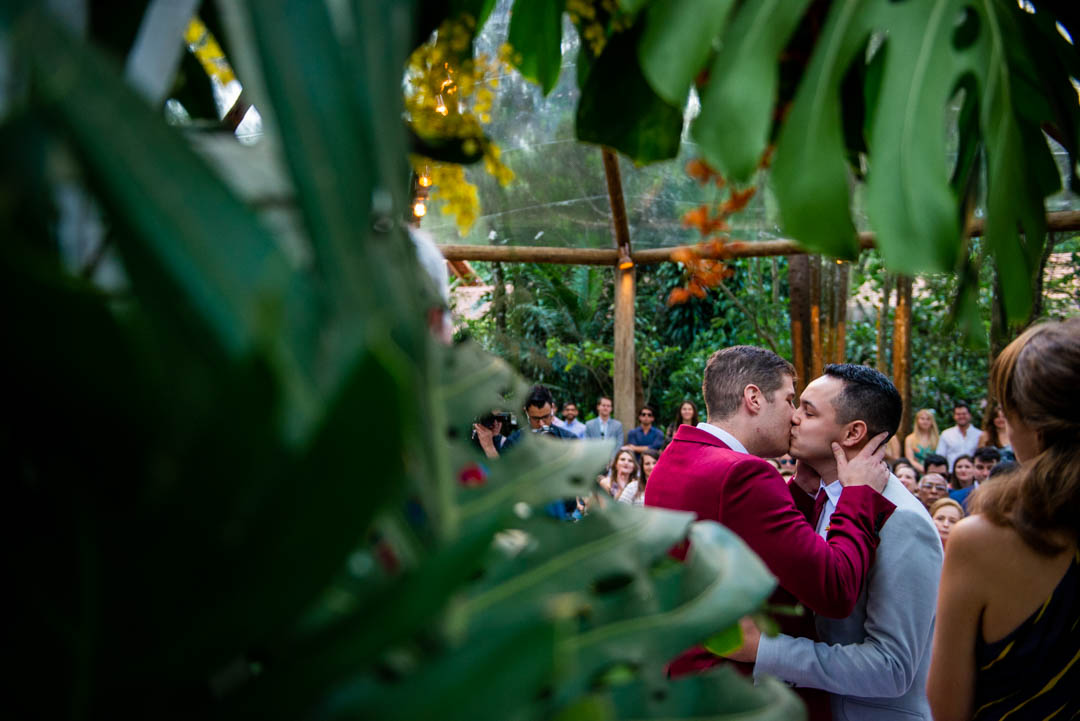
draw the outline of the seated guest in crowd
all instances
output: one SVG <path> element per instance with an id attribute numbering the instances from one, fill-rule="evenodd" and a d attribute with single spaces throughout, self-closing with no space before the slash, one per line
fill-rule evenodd
<path id="1" fill-rule="evenodd" d="M 934 502 L 946 497 L 948 489 L 947 481 L 943 475 L 936 473 L 926 473 L 919 481 L 917 497 L 929 511 Z"/>
<path id="2" fill-rule="evenodd" d="M 576 404 L 571 401 L 564 403 L 562 413 L 562 419 L 556 417 L 553 421 L 553 425 L 564 429 L 570 432 L 578 438 L 584 438 L 586 428 L 585 424 L 578 420 L 578 410 Z"/>
<path id="3" fill-rule="evenodd" d="M 965 454 L 959 456 L 955 459 L 950 477 L 951 480 L 950 485 L 952 490 L 956 490 L 965 489 L 971 486 L 975 477 L 975 472 L 973 460 L 971 456 Z"/>
<path id="4" fill-rule="evenodd" d="M 954 405 L 953 415 L 956 425 L 946 429 L 941 433 L 936 451 L 938 455 L 946 456 L 950 469 L 960 455 L 971 455 L 977 447 L 981 430 L 972 424 L 972 415 L 968 404 L 963 401 L 957 401 Z"/>
<path id="5" fill-rule="evenodd" d="M 699 422 L 699 418 L 698 411 L 695 404 L 689 400 L 685 400 L 679 407 L 678 415 L 668 427 L 665 434 L 665 443 L 670 443 L 675 433 L 680 425 L 690 425 L 696 427 Z"/>
<path id="6" fill-rule="evenodd" d="M 919 474 L 913 466 L 902 459 L 894 464 L 893 469 L 894 474 L 905 488 L 913 494 L 917 495 L 919 480 Z"/>
<path id="7" fill-rule="evenodd" d="M 1015 460 L 1014 455 L 1010 444 L 1009 433 L 1004 414 L 999 403 L 994 399 L 990 404 L 987 416 L 989 420 L 986 424 L 987 428 L 981 435 L 979 441 L 979 447 L 989 447 L 996 448 L 999 452 L 1002 460 Z"/>
<path id="8" fill-rule="evenodd" d="M 624 447 L 618 451 L 608 468 L 606 474 L 598 479 L 598 483 L 610 496 L 618 501 L 630 503 L 641 494 L 641 502 L 636 505 L 643 505 L 644 484 L 642 482 L 642 472 L 633 452 L 628 447 Z"/>
<path id="9" fill-rule="evenodd" d="M 1080 558 L 1077 547 L 1080 518 L 1080 342 L 1080 318 L 1031 326 L 999 354 L 990 371 L 990 390 L 1003 406 L 1012 447 L 1020 467 L 981 485 L 970 500 L 973 514 L 951 529 L 941 583 L 928 693 L 936 721 L 1007 719 L 1073 719 L 1080 715 Z"/>
<path id="10" fill-rule="evenodd" d="M 911 463 L 913 468 L 921 473 L 926 471 L 924 465 L 927 455 L 935 453 L 939 440 L 939 433 L 933 413 L 930 409 L 923 408 L 917 412 L 915 418 L 915 426 L 912 432 L 908 434 L 904 441 L 904 457 Z"/>
<path id="11" fill-rule="evenodd" d="M 943 547 L 945 547 L 951 528 L 963 518 L 966 514 L 960 503 L 950 498 L 942 498 L 935 502 L 929 510 L 932 519 L 938 531 Z"/>
<path id="12" fill-rule="evenodd" d="M 664 434 L 657 428 L 653 424 L 655 420 L 655 410 L 650 406 L 646 405 L 639 412 L 640 425 L 629 432 L 627 436 L 627 446 L 640 456 L 646 450 L 650 448 L 660 451 L 665 443 Z"/>
<path id="13" fill-rule="evenodd" d="M 947 459 L 943 456 L 934 453 L 925 455 L 923 474 L 937 473 L 943 476 L 948 476 L 949 472 L 949 465 Z"/>

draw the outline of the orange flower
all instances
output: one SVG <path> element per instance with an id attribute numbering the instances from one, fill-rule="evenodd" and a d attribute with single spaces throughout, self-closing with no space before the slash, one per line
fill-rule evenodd
<path id="1" fill-rule="evenodd" d="M 732 188 L 729 199 L 724 202 L 721 209 L 726 216 L 740 211 L 744 209 L 750 200 L 756 193 L 756 187 L 752 186 L 742 191 Z"/>
<path id="2" fill-rule="evenodd" d="M 682 222 L 685 227 L 697 227 L 704 235 L 705 231 L 703 230 L 709 221 L 707 206 L 703 205 L 687 212 L 683 215 Z"/>
<path id="3" fill-rule="evenodd" d="M 689 298 L 689 292 L 683 288 L 679 287 L 672 290 L 668 300 L 668 305 L 684 304 Z"/>

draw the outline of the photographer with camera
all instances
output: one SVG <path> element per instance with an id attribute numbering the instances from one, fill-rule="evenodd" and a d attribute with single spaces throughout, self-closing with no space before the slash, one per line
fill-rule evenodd
<path id="1" fill-rule="evenodd" d="M 531 388 L 524 405 L 524 409 L 531 432 L 549 435 L 560 439 L 577 440 L 577 436 L 565 429 L 553 425 L 555 404 L 553 396 L 547 388 L 541 385 L 536 385 Z M 504 425 L 510 415 L 496 412 L 491 415 L 490 427 L 483 422 L 473 423 L 474 434 L 485 454 L 489 458 L 499 457 L 500 453 L 514 446 L 520 439 L 524 429 L 518 429 L 504 439 L 498 434 L 508 426 Z"/>

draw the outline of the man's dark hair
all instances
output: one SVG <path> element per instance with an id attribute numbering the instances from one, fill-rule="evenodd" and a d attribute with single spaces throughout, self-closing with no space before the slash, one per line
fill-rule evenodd
<path id="1" fill-rule="evenodd" d="M 541 408 L 546 404 L 550 404 L 554 407 L 554 399 L 550 391 L 542 385 L 535 385 L 530 390 L 527 396 L 524 404 L 524 408 L 534 407 Z"/>
<path id="2" fill-rule="evenodd" d="M 597 400 L 596 405 L 600 405 L 598 404 L 603 400 L 608 400 L 613 406 L 613 400 L 612 398 L 608 396 L 602 395 L 597 398 Z"/>
<path id="3" fill-rule="evenodd" d="M 1001 460 L 1001 455 L 997 448 L 985 446 L 977 449 L 973 456 L 974 460 L 995 464 Z"/>
<path id="4" fill-rule="evenodd" d="M 843 388 L 833 403 L 838 423 L 845 424 L 858 419 L 866 422 L 868 439 L 881 433 L 895 434 L 901 419 L 903 404 L 899 393 L 891 381 L 882 373 L 870 367 L 852 364 L 828 364 L 824 370 L 825 375 L 842 380 Z"/>
<path id="5" fill-rule="evenodd" d="M 769 400 L 784 382 L 784 376 L 795 377 L 795 369 L 791 364 L 772 351 L 757 347 L 744 345 L 725 348 L 714 352 L 706 363 L 702 388 L 708 420 L 724 420 L 737 412 L 742 400 L 745 387 L 750 384 L 756 385 Z"/>
<path id="6" fill-rule="evenodd" d="M 991 469 L 988 478 L 993 478 L 998 475 L 1010 472 L 1019 467 L 1020 464 L 1016 461 L 1012 460 L 1005 460 L 998 463 Z"/>
<path id="7" fill-rule="evenodd" d="M 924 456 L 923 463 L 924 468 L 927 468 L 932 465 L 939 466 L 944 466 L 948 469 L 948 461 L 946 457 L 938 454 L 928 454 Z"/>
<path id="8" fill-rule="evenodd" d="M 963 408 L 971 412 L 970 405 L 966 401 L 960 400 L 956 400 L 953 405 L 953 409 L 954 411 L 959 408 Z"/>

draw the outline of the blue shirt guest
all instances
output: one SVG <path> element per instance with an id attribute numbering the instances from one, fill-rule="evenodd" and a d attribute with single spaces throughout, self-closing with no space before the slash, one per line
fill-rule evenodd
<path id="1" fill-rule="evenodd" d="M 639 455 L 648 449 L 661 450 L 664 444 L 665 438 L 664 434 L 657 428 L 653 424 L 655 420 L 655 412 L 653 408 L 645 405 L 639 412 L 639 426 L 631 430 L 627 435 L 627 445 Z"/>

